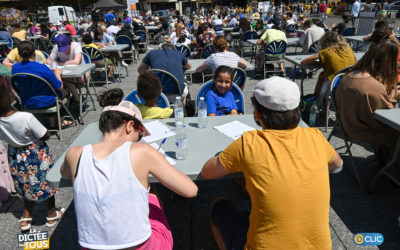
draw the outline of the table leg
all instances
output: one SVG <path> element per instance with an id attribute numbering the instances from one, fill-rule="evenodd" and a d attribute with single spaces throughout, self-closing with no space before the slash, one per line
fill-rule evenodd
<path id="1" fill-rule="evenodd" d="M 386 171 L 389 167 L 393 166 L 398 160 L 400 156 L 400 137 L 397 141 L 397 142 L 394 154 L 392 160 L 388 163 L 387 163 L 385 167 L 384 167 L 374 176 L 372 181 L 370 185 L 370 192 L 373 192 L 374 186 L 377 179 L 381 174 L 384 174 L 391 180 L 399 186 L 400 186 L 400 181 L 395 178 L 387 172 Z"/>

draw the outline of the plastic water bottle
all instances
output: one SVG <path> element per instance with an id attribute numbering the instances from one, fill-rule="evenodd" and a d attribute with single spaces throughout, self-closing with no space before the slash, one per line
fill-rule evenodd
<path id="1" fill-rule="evenodd" d="M 176 122 L 176 133 L 175 137 L 176 151 L 176 159 L 181 160 L 183 160 L 187 158 L 187 138 L 185 132 L 185 128 L 182 122 L 178 121 L 180 122 Z"/>
<path id="2" fill-rule="evenodd" d="M 183 103 L 180 96 L 177 96 L 176 99 L 174 106 L 174 111 L 176 127 L 178 122 L 182 122 L 183 125 L 184 123 L 184 114 Z"/>
<path id="3" fill-rule="evenodd" d="M 315 126 L 316 122 L 318 108 L 317 110 L 317 103 L 318 102 L 314 101 L 312 106 L 311 106 L 309 118 L 309 126 Z"/>
<path id="4" fill-rule="evenodd" d="M 198 127 L 201 128 L 205 128 L 207 124 L 207 107 L 206 103 L 204 99 L 204 97 L 200 97 L 200 100 L 198 104 Z"/>

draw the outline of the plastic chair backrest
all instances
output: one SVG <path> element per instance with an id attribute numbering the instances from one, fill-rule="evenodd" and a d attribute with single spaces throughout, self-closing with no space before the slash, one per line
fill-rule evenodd
<path id="1" fill-rule="evenodd" d="M 190 58 L 190 50 L 187 46 L 183 45 L 175 45 L 175 49 L 181 52 L 186 58 Z"/>
<path id="2" fill-rule="evenodd" d="M 91 62 L 90 56 L 84 52 L 82 52 L 82 55 L 84 60 L 83 60 L 85 64 L 90 64 Z"/>
<path id="3" fill-rule="evenodd" d="M 85 32 L 84 31 L 83 29 L 79 29 L 77 32 L 76 36 L 83 36 L 81 35 Z"/>
<path id="4" fill-rule="evenodd" d="M 8 44 L 7 45 L 9 49 L 12 49 L 13 47 L 13 40 L 10 36 L 10 38 L 8 38 Z"/>
<path id="5" fill-rule="evenodd" d="M 233 83 L 237 85 L 240 89 L 242 89 L 244 88 L 247 77 L 247 75 L 245 71 L 243 69 L 239 68 L 235 68 L 233 80 Z"/>
<path id="6" fill-rule="evenodd" d="M 164 70 L 158 69 L 150 69 L 147 71 L 149 71 L 156 75 L 160 80 L 163 87 L 163 89 L 171 89 L 173 85 L 176 90 L 177 88 L 177 92 L 174 93 L 179 93 L 180 96 L 182 96 L 182 90 L 180 87 L 179 82 L 175 76 L 168 72 Z"/>
<path id="7" fill-rule="evenodd" d="M 19 96 L 23 105 L 30 97 L 41 96 L 53 96 L 58 97 L 56 92 L 50 83 L 46 80 L 36 75 L 28 73 L 17 73 L 12 75 L 11 79 L 11 83 L 14 89 Z"/>
<path id="8" fill-rule="evenodd" d="M 220 25 L 216 25 L 215 24 L 214 29 L 217 33 L 217 31 L 222 31 L 223 29 L 222 25 L 218 24 Z"/>
<path id="9" fill-rule="evenodd" d="M 50 38 L 50 42 L 54 44 L 56 43 L 56 38 L 57 32 L 55 31 L 53 31 Z"/>
<path id="10" fill-rule="evenodd" d="M 250 39 L 257 39 L 257 32 L 253 31 L 248 31 L 246 32 L 245 32 L 242 38 L 242 41 L 246 41 Z"/>
<path id="11" fill-rule="evenodd" d="M 13 42 L 13 46 L 16 47 L 17 47 L 20 41 L 20 39 L 16 37 L 12 37 Z"/>
<path id="12" fill-rule="evenodd" d="M 355 27 L 348 27 L 344 29 L 341 33 L 342 36 L 354 36 L 355 32 Z"/>
<path id="13" fill-rule="evenodd" d="M 335 75 L 330 84 L 330 93 L 331 97 L 335 112 L 337 112 L 337 108 L 336 101 L 335 96 L 336 98 L 336 92 L 335 94 L 337 87 L 338 87 L 340 82 L 342 78 L 346 73 L 339 73 Z"/>
<path id="14" fill-rule="evenodd" d="M 47 60 L 49 56 L 49 54 L 45 53 L 47 52 L 41 51 L 40 51 L 44 56 Z"/>
<path id="15" fill-rule="evenodd" d="M 104 59 L 104 57 L 100 50 L 97 49 L 93 47 L 87 46 L 83 46 L 82 49 L 83 52 L 87 54 L 90 58 L 91 61 L 95 63 L 96 62 L 100 61 Z"/>
<path id="16" fill-rule="evenodd" d="M 124 100 L 130 101 L 135 104 L 141 103 L 139 104 L 145 104 L 145 100 L 141 97 L 138 95 L 138 91 L 136 90 L 134 90 L 126 96 Z M 157 106 L 161 108 L 166 108 L 170 107 L 170 105 L 167 97 L 162 93 L 158 96 L 157 101 Z"/>
<path id="17" fill-rule="evenodd" d="M 235 102 L 238 108 L 238 113 L 244 114 L 245 110 L 245 106 L 243 93 L 242 92 L 239 87 L 235 84 L 232 84 L 231 91 L 234 97 Z M 211 80 L 202 85 L 202 86 L 198 92 L 196 99 L 196 110 L 197 108 L 197 104 L 199 103 L 200 99 L 200 97 L 206 97 L 207 93 L 212 89 L 214 84 L 212 80 Z"/>
<path id="18" fill-rule="evenodd" d="M 318 52 L 318 45 L 319 41 L 320 40 L 316 41 L 309 47 L 309 51 L 308 52 L 312 54 L 314 54 Z"/>
<path id="19" fill-rule="evenodd" d="M 206 45 L 203 49 L 201 53 L 201 57 L 204 59 L 205 59 L 212 54 L 216 53 L 214 46 L 211 44 L 207 44 L 209 45 Z"/>
<path id="20" fill-rule="evenodd" d="M 290 24 L 286 26 L 286 32 L 289 33 L 293 33 L 297 31 L 298 27 L 298 25 L 296 24 Z"/>
<path id="21" fill-rule="evenodd" d="M 287 45 L 287 44 L 285 41 L 281 40 L 275 40 L 277 41 L 273 41 L 267 45 L 267 47 L 265 53 L 269 55 L 277 56 L 284 55 L 286 51 Z"/>
<path id="22" fill-rule="evenodd" d="M 126 50 L 124 51 L 131 50 L 132 50 L 132 41 L 129 37 L 125 35 L 117 36 L 115 40 L 117 44 L 127 44 L 129 47 L 123 50 Z"/>
<path id="23" fill-rule="evenodd" d="M 137 35 L 140 37 L 138 41 L 140 43 L 146 43 L 147 41 L 147 35 L 145 31 L 140 30 L 136 32 L 136 36 Z"/>

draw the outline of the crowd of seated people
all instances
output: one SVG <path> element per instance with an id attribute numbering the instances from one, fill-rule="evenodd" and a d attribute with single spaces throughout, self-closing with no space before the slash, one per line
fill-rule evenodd
<path id="1" fill-rule="evenodd" d="M 199 193 L 196 183 L 172 166 L 159 151 L 139 140 L 149 135 L 144 119 L 166 119 L 174 116 L 172 107 L 158 107 L 157 100 L 164 93 L 171 105 L 181 96 L 185 105 L 190 101 L 189 86 L 185 80 L 185 71 L 192 68 L 191 60 L 174 47 L 182 45 L 198 49 L 198 59 L 206 45 L 213 45 L 215 52 L 209 56 L 194 70 L 198 73 L 213 73 L 210 90 L 204 94 L 208 116 L 239 115 L 239 108 L 233 93 L 235 68 L 245 69 L 250 65 L 246 60 L 230 50 L 225 31 L 217 33 L 215 26 L 237 27 L 241 35 L 254 29 L 259 33 L 257 45 L 261 45 L 256 55 L 256 71 L 260 72 L 263 64 L 282 58 L 265 53 L 266 46 L 276 41 L 287 41 L 286 26 L 296 24 L 305 30 L 298 43 L 307 55 L 311 45 L 318 42 L 317 51 L 301 62 L 301 66 L 319 64 L 323 69 L 315 84 L 314 97 L 318 98 L 328 87 L 335 75 L 344 68 L 351 66 L 338 85 L 334 99 L 345 131 L 349 137 L 375 144 L 377 148 L 375 154 L 382 166 L 392 159 L 400 133 L 373 118 L 376 109 L 395 109 L 400 92 L 397 85 L 400 81 L 400 44 L 387 23 L 378 22 L 372 34 L 368 35 L 369 48 L 358 62 L 352 49 L 340 33 L 348 26 L 350 16 L 343 14 L 343 23 L 336 24 L 331 31 L 325 31 L 326 27 L 320 20 L 298 19 L 291 11 L 282 20 L 279 13 L 269 13 L 263 17 L 257 13 L 251 19 L 254 25 L 241 13 L 210 13 L 196 17 L 190 23 L 182 18 L 166 25 L 171 33 L 161 46 L 147 51 L 138 66 L 137 93 L 145 102 L 136 104 L 123 99 L 125 95 L 120 88 L 112 88 L 97 95 L 102 110 L 99 116 L 99 129 L 104 137 L 98 143 L 71 147 L 67 152 L 61 168 L 62 177 L 73 182 L 74 199 L 79 244 L 84 249 L 121 248 L 150 249 L 173 249 L 173 238 L 163 207 L 154 186 L 149 183 L 150 174 L 173 192 L 191 199 Z M 340 170 L 344 162 L 317 128 L 301 127 L 300 90 L 296 83 L 283 77 L 271 76 L 258 82 L 250 93 L 254 118 L 260 129 L 246 132 L 217 155 L 207 160 L 199 174 L 206 179 L 219 179 L 231 173 L 243 172 L 249 197 L 247 201 L 252 207 L 250 214 L 239 209 L 235 202 L 224 198 L 215 200 L 211 205 L 211 228 L 219 249 L 260 249 L 264 247 L 292 249 L 330 249 L 332 245 L 329 224 L 330 189 L 329 171 Z M 17 47 L 9 52 L 2 64 L 16 73 L 31 73 L 46 79 L 62 99 L 69 98 L 80 106 L 77 86 L 84 78 L 63 79 L 61 66 L 83 64 L 82 47 L 99 49 L 114 44 L 118 36 L 123 35 L 133 40 L 137 31 L 146 30 L 146 26 L 164 27 L 164 18 L 138 17 L 124 24 L 115 21 L 110 11 L 105 24 L 87 25 L 83 21 L 80 26 L 82 43 L 71 38 L 78 33 L 72 24 L 65 22 L 62 29 L 71 35 L 61 34 L 56 36 L 54 46 L 46 59 L 41 51 L 48 48 L 52 32 L 48 24 L 32 25 L 33 34 L 42 36 L 38 51 L 32 43 L 21 39 Z M 0 81 L 0 139 L 12 144 L 11 171 L 17 189 L 24 197 L 24 213 L 20 221 L 22 229 L 30 228 L 33 203 L 45 201 L 48 209 L 48 226 L 55 224 L 64 214 L 64 210 L 56 211 L 53 197 L 57 191 L 44 185 L 46 173 L 39 166 L 41 189 L 49 189 L 45 197 L 31 198 L 26 190 L 33 191 L 33 186 L 24 190 L 24 181 L 16 175 L 29 174 L 18 161 L 22 149 L 35 151 L 36 143 L 46 151 L 47 129 L 28 114 L 12 111 L 11 104 L 15 99 L 6 82 Z M 32 120 L 31 126 L 25 124 L 30 134 L 24 138 L 26 143 L 20 144 L 14 143 L 21 132 L 10 128 L 10 120 L 23 116 Z M 49 93 L 43 97 L 23 100 L 25 106 L 34 109 L 46 108 L 55 105 L 55 98 Z M 110 53 L 102 60 L 92 62 L 98 67 L 110 66 L 107 70 L 108 77 L 113 77 L 117 55 Z M 162 81 L 152 69 L 163 70 L 175 77 L 177 81 Z M 22 29 L 16 26 L 12 36 L 26 38 Z M 56 127 L 56 117 L 49 118 L 49 127 Z M 73 123 L 62 117 L 63 126 L 67 127 Z M 25 163 L 38 162 L 33 154 Z"/>

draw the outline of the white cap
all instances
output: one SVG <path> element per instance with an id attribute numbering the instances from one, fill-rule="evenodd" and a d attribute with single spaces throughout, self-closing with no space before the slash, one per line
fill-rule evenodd
<path id="1" fill-rule="evenodd" d="M 259 104 L 268 109 L 276 111 L 286 111 L 293 110 L 299 106 L 300 100 L 300 92 L 298 87 L 296 83 L 287 79 L 280 77 L 275 76 L 264 80 L 258 83 L 254 88 L 253 93 L 255 98 Z"/>

